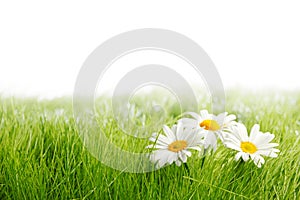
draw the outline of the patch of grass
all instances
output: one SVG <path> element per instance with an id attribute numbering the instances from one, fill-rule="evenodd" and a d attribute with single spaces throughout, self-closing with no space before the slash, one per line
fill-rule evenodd
<path id="1" fill-rule="evenodd" d="M 203 164 L 203 158 L 194 156 L 188 160 L 189 172 L 184 168 L 172 165 L 153 172 L 137 174 L 118 171 L 104 165 L 91 155 L 81 141 L 72 111 L 72 102 L 68 99 L 58 99 L 50 101 L 39 101 L 34 99 L 1 98 L 0 116 L 0 199 L 296 199 L 300 198 L 300 135 L 295 134 L 300 130 L 300 94 L 283 92 L 278 94 L 243 94 L 231 91 L 227 93 L 226 111 L 237 115 L 239 121 L 243 122 L 249 129 L 256 123 L 260 124 L 263 132 L 268 131 L 275 134 L 274 142 L 278 142 L 281 151 L 277 159 L 266 158 L 266 162 L 260 170 L 251 162 L 244 163 L 234 161 L 235 152 L 220 146 L 215 153 L 207 155 Z M 140 152 L 145 152 L 144 148 L 149 142 L 144 139 L 136 139 L 123 133 L 119 128 L 109 109 L 102 108 L 97 114 L 98 121 L 106 123 L 102 127 L 112 141 L 117 145 L 129 151 Z M 168 111 L 163 122 L 170 125 L 176 121 L 180 112 L 178 106 L 166 100 L 163 105 Z M 150 123 L 148 116 L 144 119 L 141 114 L 136 123 Z M 145 107 L 145 99 L 141 105 Z"/>

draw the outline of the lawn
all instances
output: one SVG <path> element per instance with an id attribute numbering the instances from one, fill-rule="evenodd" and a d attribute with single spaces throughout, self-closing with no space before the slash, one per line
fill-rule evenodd
<path id="1" fill-rule="evenodd" d="M 248 130 L 256 123 L 260 124 L 262 131 L 275 134 L 274 142 L 279 143 L 280 152 L 278 158 L 266 158 L 266 162 L 260 169 L 251 162 L 235 162 L 234 157 L 236 152 L 225 148 L 220 144 L 216 152 L 206 155 L 205 159 L 200 156 L 194 156 L 188 159 L 189 170 L 183 166 L 178 167 L 174 164 L 152 172 L 144 173 L 130 173 L 116 170 L 104 165 L 90 154 L 81 141 L 73 115 L 71 98 L 64 98 L 49 100 L 28 99 L 0 97 L 1 104 L 0 111 L 0 199 L 296 199 L 300 199 L 300 92 L 283 92 L 278 93 L 227 91 L 226 111 L 236 115 L 238 121 L 242 122 L 247 126 Z M 149 144 L 148 140 L 124 136 L 117 125 L 109 110 L 105 112 L 96 112 L 99 123 L 105 121 L 104 131 L 110 136 L 111 141 L 126 150 L 136 152 L 148 151 L 144 147 Z M 168 111 L 164 123 L 171 126 L 178 118 L 180 113 L 178 107 L 167 101 L 163 101 Z M 146 116 L 143 123 L 152 123 Z M 200 107 L 209 107 L 206 103 L 202 103 Z"/>

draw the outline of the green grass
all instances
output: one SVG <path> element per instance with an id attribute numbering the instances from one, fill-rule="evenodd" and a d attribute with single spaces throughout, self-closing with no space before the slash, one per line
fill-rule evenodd
<path id="1" fill-rule="evenodd" d="M 0 117 L 0 199 L 296 199 L 300 199 L 300 136 L 295 133 L 300 130 L 300 93 L 284 92 L 277 94 L 252 94 L 236 92 L 227 92 L 226 111 L 237 115 L 239 121 L 243 122 L 249 129 L 256 123 L 260 124 L 262 131 L 274 133 L 275 137 L 274 141 L 280 144 L 279 148 L 281 151 L 278 158 L 266 158 L 266 162 L 260 170 L 251 162 L 236 162 L 233 158 L 236 153 L 220 145 L 215 153 L 207 155 L 203 164 L 203 158 L 194 155 L 188 160 L 189 172 L 183 167 L 172 165 L 153 172 L 145 173 L 127 173 L 112 169 L 104 165 L 91 155 L 82 143 L 73 117 L 71 99 L 58 99 L 50 101 L 31 99 L 1 98 Z M 149 141 L 126 136 L 119 130 L 108 110 L 106 113 L 98 113 L 100 121 L 106 119 L 105 132 L 110 135 L 111 140 L 122 148 L 136 152 L 141 152 Z M 164 123 L 172 125 L 180 113 L 178 107 L 166 101 L 165 105 L 168 111 Z"/>

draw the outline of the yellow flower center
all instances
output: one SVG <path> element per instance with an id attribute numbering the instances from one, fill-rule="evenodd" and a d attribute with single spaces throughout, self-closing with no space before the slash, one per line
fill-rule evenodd
<path id="1" fill-rule="evenodd" d="M 219 130 L 220 128 L 219 124 L 214 120 L 206 120 L 202 121 L 199 125 L 206 130 L 215 131 Z"/>
<path id="2" fill-rule="evenodd" d="M 249 142 L 241 142 L 241 145 L 240 146 L 243 152 L 252 154 L 256 152 L 257 150 L 257 148 L 253 143 Z"/>
<path id="3" fill-rule="evenodd" d="M 168 150 L 174 152 L 178 152 L 186 148 L 187 146 L 187 142 L 183 140 L 179 140 L 175 141 L 168 145 Z"/>

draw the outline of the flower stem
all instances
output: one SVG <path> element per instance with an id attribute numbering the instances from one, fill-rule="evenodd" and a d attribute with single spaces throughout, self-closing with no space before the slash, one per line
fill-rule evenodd
<path id="1" fill-rule="evenodd" d="M 202 159 L 201 168 L 202 169 L 204 165 L 205 159 L 205 155 Z"/>
<path id="2" fill-rule="evenodd" d="M 187 163 L 183 163 L 184 167 L 186 170 L 188 174 L 189 175 L 190 175 L 190 171 L 188 166 Z"/>
<path id="3" fill-rule="evenodd" d="M 190 170 L 187 164 L 188 163 L 183 163 L 184 167 L 186 170 L 188 177 L 190 177 Z M 194 183 L 192 182 L 194 181 L 190 180 L 190 184 Z"/>

